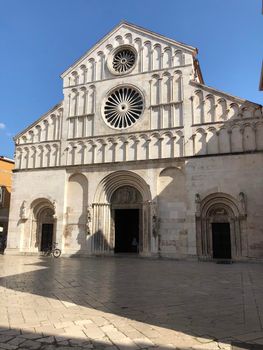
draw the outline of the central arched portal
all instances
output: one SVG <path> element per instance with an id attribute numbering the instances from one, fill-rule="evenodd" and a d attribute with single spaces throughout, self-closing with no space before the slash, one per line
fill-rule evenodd
<path id="1" fill-rule="evenodd" d="M 113 194 L 111 198 L 111 205 L 113 225 L 114 239 L 114 253 L 139 253 L 142 248 L 141 244 L 142 240 L 142 234 L 141 230 L 142 224 L 142 197 L 140 193 L 136 188 L 129 186 L 122 186 L 116 190 Z"/>
<path id="2" fill-rule="evenodd" d="M 142 177 L 135 173 L 130 171 L 117 171 L 106 176 L 99 184 L 97 188 L 92 206 L 93 210 L 92 239 L 92 250 L 94 254 L 112 254 L 120 252 L 127 253 L 138 253 L 141 255 L 147 256 L 151 254 L 152 226 L 152 200 L 149 186 Z"/>

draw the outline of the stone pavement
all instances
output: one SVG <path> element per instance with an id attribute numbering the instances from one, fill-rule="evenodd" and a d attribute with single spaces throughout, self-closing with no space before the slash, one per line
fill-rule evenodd
<path id="1" fill-rule="evenodd" d="M 49 349 L 92 349 L 115 350 L 149 349 L 164 350 L 173 349 L 218 350 L 263 349 L 263 264 L 239 263 L 228 265 L 167 260 L 151 260 L 127 257 L 123 258 L 62 258 L 58 259 L 27 256 L 0 256 L 0 349 Z"/>

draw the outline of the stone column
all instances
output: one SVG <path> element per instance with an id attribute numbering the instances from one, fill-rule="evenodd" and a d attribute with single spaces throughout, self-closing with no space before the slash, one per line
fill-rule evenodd
<path id="1" fill-rule="evenodd" d="M 92 240 L 92 253 L 99 253 L 103 254 L 108 253 L 113 249 L 111 239 L 111 222 L 110 203 L 93 203 L 92 208 L 93 206 L 93 216 L 92 214 L 93 219 Z"/>

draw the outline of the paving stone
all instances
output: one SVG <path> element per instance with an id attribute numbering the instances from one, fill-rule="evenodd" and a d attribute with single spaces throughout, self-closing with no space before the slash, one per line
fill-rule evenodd
<path id="1" fill-rule="evenodd" d="M 89 320 L 77 320 L 79 321 L 75 321 L 73 322 L 77 325 L 82 325 L 93 324 L 93 321 Z"/>
<path id="2" fill-rule="evenodd" d="M 86 323 L 84 332 L 89 338 L 94 339 L 101 339 L 106 335 L 103 332 L 97 325 L 93 324 L 87 324 Z"/>
<path id="3" fill-rule="evenodd" d="M 6 343 L 0 343 L 0 349 L 12 350 L 17 349 L 18 349 L 19 346 L 17 345 L 13 345 Z"/>
<path id="4" fill-rule="evenodd" d="M 14 336 L 12 335 L 0 335 L 0 343 L 4 343 L 14 338 Z"/>
<path id="5" fill-rule="evenodd" d="M 39 342 L 30 340 L 26 340 L 23 344 L 23 348 L 24 347 L 28 349 L 35 350 L 40 348 L 41 346 L 41 344 Z"/>
<path id="6" fill-rule="evenodd" d="M 69 344 L 75 346 L 75 345 L 79 345 L 83 346 L 86 345 L 90 345 L 90 342 L 86 339 L 70 339 L 69 342 Z"/>
<path id="7" fill-rule="evenodd" d="M 133 341 L 139 348 L 150 347 L 148 346 L 153 346 L 155 345 L 150 339 L 146 338 L 142 338 L 144 337 L 140 338 L 137 338 L 133 339 Z"/>
<path id="8" fill-rule="evenodd" d="M 28 333 L 28 330 L 21 329 L 21 334 L 22 332 L 21 337 L 22 337 L 26 339 L 37 339 L 42 337 L 42 334 L 32 333 Z"/>
<path id="9" fill-rule="evenodd" d="M 36 341 L 47 344 L 51 344 L 54 343 L 55 339 L 54 337 L 42 337 L 44 338 L 40 338 L 36 340 Z"/>
<path id="10" fill-rule="evenodd" d="M 22 343 L 26 341 L 25 338 L 21 337 L 18 337 L 14 338 L 9 341 L 8 340 L 8 344 L 13 345 L 17 345 L 21 346 Z"/>
<path id="11" fill-rule="evenodd" d="M 69 341 L 67 340 L 62 340 L 64 341 L 59 341 L 58 344 L 60 346 L 64 345 L 62 346 L 66 346 L 70 345 Z"/>

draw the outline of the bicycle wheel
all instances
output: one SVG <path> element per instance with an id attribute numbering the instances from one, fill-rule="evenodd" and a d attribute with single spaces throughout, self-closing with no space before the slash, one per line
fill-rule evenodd
<path id="1" fill-rule="evenodd" d="M 60 257 L 61 253 L 61 250 L 57 248 L 56 247 L 53 251 L 53 255 L 55 259 L 56 258 Z"/>

